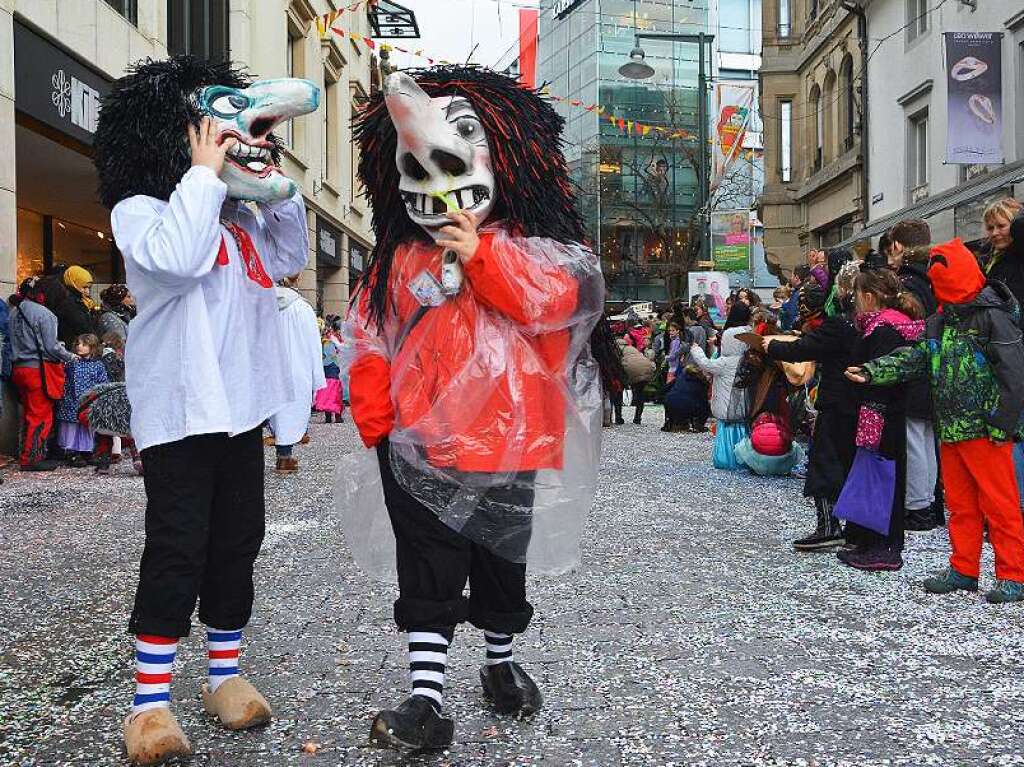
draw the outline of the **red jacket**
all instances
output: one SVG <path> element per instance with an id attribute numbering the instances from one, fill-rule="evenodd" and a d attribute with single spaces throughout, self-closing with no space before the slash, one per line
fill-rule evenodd
<path id="1" fill-rule="evenodd" d="M 432 244 L 415 243 L 400 245 L 394 256 L 389 288 L 389 309 L 397 313 L 379 340 L 390 352 L 390 361 L 382 352 L 361 354 L 350 368 L 350 399 L 352 416 L 367 447 L 376 445 L 396 428 L 408 430 L 416 443 L 424 446 L 431 465 L 471 472 L 528 471 L 561 467 L 565 419 L 566 358 L 570 341 L 569 329 L 577 304 L 578 282 L 565 268 L 542 254 L 528 252 L 532 243 L 545 241 L 509 238 L 504 232 L 482 232 L 477 254 L 463 265 L 465 280 L 460 294 L 427 311 L 396 350 L 397 337 L 421 306 L 407 286 L 426 269 L 439 279 L 443 249 Z M 364 291 L 353 318 L 370 335 L 376 334 L 375 326 L 366 321 L 369 291 Z"/>

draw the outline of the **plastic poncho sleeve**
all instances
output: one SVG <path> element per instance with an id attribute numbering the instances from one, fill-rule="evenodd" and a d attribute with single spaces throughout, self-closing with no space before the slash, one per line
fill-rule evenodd
<path id="1" fill-rule="evenodd" d="M 475 296 L 482 304 L 507 317 L 527 332 L 533 334 L 566 327 L 576 308 L 578 284 L 563 266 L 527 253 L 509 238 L 503 237 L 499 240 L 494 233 L 486 233 L 481 236 L 476 254 L 464 263 L 464 271 L 469 285 Z"/>
<path id="2" fill-rule="evenodd" d="M 985 350 L 999 387 L 999 404 L 988 419 L 989 425 L 1002 434 L 992 434 L 994 439 L 1006 438 L 1017 431 L 1024 402 L 1024 346 L 1021 342 L 1022 334 L 1011 314 L 1001 311 L 989 311 L 988 315 L 990 320 L 988 340 Z"/>
<path id="3" fill-rule="evenodd" d="M 890 386 L 925 377 L 929 374 L 930 353 L 927 340 L 913 345 L 902 347 L 892 353 L 868 362 L 862 365 L 871 377 L 870 384 L 874 386 Z"/>
<path id="4" fill-rule="evenodd" d="M 169 292 L 183 293 L 213 269 L 221 235 L 220 217 L 227 187 L 208 167 L 197 166 L 190 169 L 179 182 L 162 213 L 157 213 L 148 198 L 138 196 L 126 199 L 116 205 L 111 214 L 116 243 L 125 259 Z"/>
<path id="5" fill-rule="evenodd" d="M 367 449 L 375 447 L 389 435 L 395 423 L 395 412 L 391 397 L 391 369 L 384 339 L 378 334 L 369 318 L 368 306 L 371 287 L 367 286 L 359 292 L 348 313 L 346 328 L 352 336 L 339 353 L 339 363 L 344 367 L 342 357 L 354 356 L 348 359 L 349 391 L 349 401 L 352 417 L 362 440 Z"/>

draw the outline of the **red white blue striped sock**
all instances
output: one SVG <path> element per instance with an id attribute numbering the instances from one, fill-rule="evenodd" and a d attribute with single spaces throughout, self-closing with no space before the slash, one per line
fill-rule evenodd
<path id="1" fill-rule="evenodd" d="M 486 665 L 491 666 L 513 661 L 513 652 L 512 648 L 513 640 L 513 635 L 486 631 L 484 633 L 486 648 Z"/>
<path id="2" fill-rule="evenodd" d="M 222 683 L 233 676 L 239 675 L 239 659 L 242 631 L 224 631 L 207 627 L 208 649 L 208 688 L 211 693 L 215 692 Z"/>
<path id="3" fill-rule="evenodd" d="M 174 661 L 178 643 L 178 639 L 151 635 L 136 635 L 136 690 L 132 710 L 133 714 L 155 708 L 169 707 L 171 698 L 170 689 Z"/>

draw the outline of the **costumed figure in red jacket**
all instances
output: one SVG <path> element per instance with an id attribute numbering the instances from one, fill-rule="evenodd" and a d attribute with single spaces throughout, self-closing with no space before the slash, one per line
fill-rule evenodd
<path id="1" fill-rule="evenodd" d="M 593 499 L 602 417 L 602 373 L 612 353 L 610 338 L 591 339 L 603 309 L 604 289 L 597 258 L 586 246 L 560 145 L 563 121 L 541 96 L 507 77 L 478 67 L 446 66 L 391 75 L 355 122 L 362 153 L 359 174 L 372 204 L 376 246 L 352 301 L 345 330 L 352 416 L 368 449 L 369 474 L 350 465 L 339 471 L 339 503 L 355 558 L 373 574 L 396 567 L 400 594 L 393 611 L 399 629 L 408 633 L 412 695 L 397 707 L 377 714 L 370 738 L 379 745 L 401 748 L 442 748 L 452 743 L 453 722 L 441 714 L 448 652 L 457 624 L 468 622 L 485 632 L 486 662 L 480 674 L 484 692 L 498 713 L 530 715 L 542 705 L 538 687 L 513 659 L 513 636 L 525 632 L 534 611 L 526 596 L 526 569 L 569 571 L 578 560 L 579 531 Z M 374 510 L 385 508 L 390 527 L 380 524 Z"/>

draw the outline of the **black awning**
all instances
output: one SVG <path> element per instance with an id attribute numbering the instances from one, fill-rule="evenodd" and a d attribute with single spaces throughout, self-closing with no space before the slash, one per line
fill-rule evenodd
<path id="1" fill-rule="evenodd" d="M 872 237 L 879 236 L 901 220 L 910 219 L 929 219 L 937 214 L 954 208 L 959 205 L 981 198 L 1001 188 L 1024 180 L 1024 159 L 1004 166 L 995 172 L 985 174 L 931 197 L 875 220 L 856 234 L 840 243 L 837 247 L 845 247 Z"/>

